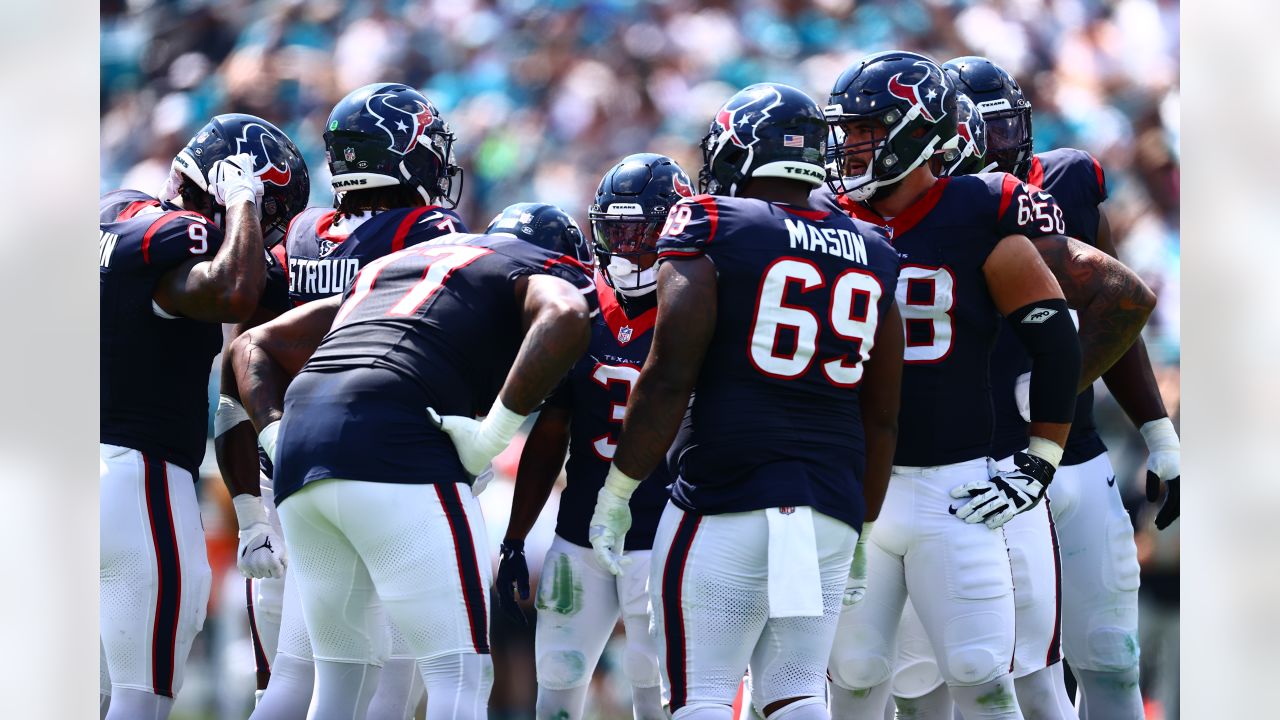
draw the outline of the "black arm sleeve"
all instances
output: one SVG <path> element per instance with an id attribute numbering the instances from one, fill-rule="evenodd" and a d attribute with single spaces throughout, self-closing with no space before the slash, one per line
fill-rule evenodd
<path id="1" fill-rule="evenodd" d="M 1082 357 L 1077 334 L 1064 299 L 1051 299 L 1028 304 L 1008 315 L 1010 325 L 1033 361 L 1030 391 L 1031 421 L 1036 422 L 1069 423 L 1073 420 L 1077 386 L 1081 371 Z"/>

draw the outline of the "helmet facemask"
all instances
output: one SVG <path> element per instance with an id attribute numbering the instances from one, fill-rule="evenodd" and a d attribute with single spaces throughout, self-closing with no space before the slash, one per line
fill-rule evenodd
<path id="1" fill-rule="evenodd" d="M 874 113 L 859 115 L 845 113 L 840 105 L 828 105 L 826 110 L 832 133 L 828 159 L 828 183 L 835 194 L 847 196 L 856 201 L 868 200 L 879 189 L 893 185 L 930 159 L 943 146 L 937 124 L 928 127 L 917 139 L 927 140 L 915 156 L 904 163 L 896 150 L 900 145 L 897 141 L 903 132 L 914 126 L 913 121 L 921 115 L 919 106 L 914 106 L 904 113 L 897 107 L 890 107 Z M 875 126 L 868 141 L 847 142 L 847 125 L 872 119 Z M 863 160 L 866 164 L 859 173 L 851 174 Z M 869 151 L 871 157 L 863 159 L 856 157 Z"/>
<path id="2" fill-rule="evenodd" d="M 602 272 L 608 284 L 620 295 L 631 298 L 647 295 L 656 289 L 656 250 L 657 240 L 665 221 L 642 216 L 631 218 L 601 214 L 593 210 L 590 216 L 596 256 L 599 260 Z"/>
<path id="3" fill-rule="evenodd" d="M 1025 181 L 1029 172 L 1034 153 L 1033 146 L 1031 108 L 1027 106 L 1019 108 L 1009 108 L 983 111 L 982 116 L 987 132 L 987 149 L 986 158 L 988 162 L 994 162 L 999 171 L 1008 172 Z"/>

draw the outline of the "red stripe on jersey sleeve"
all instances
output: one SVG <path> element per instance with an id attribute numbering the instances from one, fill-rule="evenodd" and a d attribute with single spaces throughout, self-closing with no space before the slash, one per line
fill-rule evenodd
<path id="1" fill-rule="evenodd" d="M 133 218 L 137 213 L 146 208 L 160 205 L 159 201 L 145 200 L 143 201 L 135 201 L 126 206 L 118 215 L 116 221 L 119 222 Z"/>
<path id="2" fill-rule="evenodd" d="M 1006 173 L 1003 178 L 1000 204 L 998 212 L 997 219 L 1003 218 L 1006 211 L 1012 201 L 1012 197 L 1020 182 L 1015 176 Z"/>
<path id="3" fill-rule="evenodd" d="M 391 252 L 396 252 L 403 249 L 406 238 L 414 224 L 427 212 L 431 210 L 437 209 L 436 206 L 427 206 L 414 209 L 407 214 L 398 227 L 392 241 L 391 248 Z"/>
<path id="4" fill-rule="evenodd" d="M 1106 189 L 1104 172 L 1100 164 L 1097 159 L 1090 155 L 1089 157 L 1093 164 L 1098 184 L 1099 196 L 1105 198 L 1107 194 Z"/>
<path id="5" fill-rule="evenodd" d="M 1044 168 L 1039 156 L 1033 156 L 1028 175 L 1027 184 L 1033 186 L 1037 189 L 1042 190 L 1044 183 Z"/>
<path id="6" fill-rule="evenodd" d="M 186 213 L 178 211 L 172 211 L 164 214 L 154 221 L 144 234 L 141 245 L 141 250 L 144 263 L 149 265 L 150 261 L 149 252 L 151 240 L 156 233 L 163 227 L 173 220 L 183 217 Z"/>
<path id="7" fill-rule="evenodd" d="M 717 229 L 718 221 L 718 208 L 713 197 L 709 195 L 699 195 L 691 198 L 702 206 L 708 215 L 709 229 L 709 233 L 705 244 L 709 245 L 713 240 Z"/>

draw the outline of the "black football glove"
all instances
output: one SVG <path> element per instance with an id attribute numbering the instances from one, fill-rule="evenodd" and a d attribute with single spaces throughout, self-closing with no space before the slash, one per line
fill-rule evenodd
<path id="1" fill-rule="evenodd" d="M 504 612 L 524 625 L 528 625 L 529 621 L 516 598 L 517 591 L 521 600 L 528 600 L 530 595 L 529 574 L 524 551 L 524 541 L 509 538 L 504 540 L 500 547 L 500 562 L 495 582 L 498 600 Z"/>
<path id="2" fill-rule="evenodd" d="M 970 502 L 955 510 L 956 517 L 968 523 L 984 523 L 991 529 L 999 528 L 1016 515 L 1035 507 L 1043 497 L 1055 473 L 1055 468 L 1049 461 L 1027 452 L 1016 452 L 1013 457 L 1016 469 L 1007 471 L 1000 471 L 993 460 L 988 460 L 989 480 L 971 482 L 953 489 L 951 493 L 953 498 L 971 498 Z"/>
<path id="3" fill-rule="evenodd" d="M 1168 418 L 1162 418 L 1145 424 L 1139 428 L 1149 449 L 1146 495 L 1148 501 L 1154 503 L 1160 500 L 1160 485 L 1163 480 L 1167 486 L 1167 493 L 1155 520 L 1156 527 L 1162 531 L 1178 518 L 1180 513 L 1179 498 L 1180 470 L 1180 442 L 1172 423 Z"/>
<path id="4" fill-rule="evenodd" d="M 1156 528 L 1163 531 L 1180 516 L 1179 484 L 1180 476 L 1165 481 L 1167 490 L 1164 501 L 1155 519 Z M 1159 501 L 1161 479 L 1156 473 L 1148 470 L 1146 482 L 1146 496 L 1148 501 L 1153 503 Z"/>

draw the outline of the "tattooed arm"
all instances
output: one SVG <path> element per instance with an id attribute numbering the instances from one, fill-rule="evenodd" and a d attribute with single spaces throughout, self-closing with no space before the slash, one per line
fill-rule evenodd
<path id="1" fill-rule="evenodd" d="M 660 266 L 658 274 L 658 308 L 651 350 L 630 396 L 614 462 L 616 468 L 632 478 L 647 478 L 664 458 L 674 438 L 686 409 L 716 324 L 717 308 L 717 283 L 715 266 L 709 258 L 701 257 L 670 260 Z"/>
<path id="2" fill-rule="evenodd" d="M 1115 363 L 1134 343 L 1156 303 L 1155 296 L 1136 274 L 1117 260 L 1099 250 L 1072 238 L 1057 235 L 1037 238 L 1033 242 L 1060 285 L 1068 305 L 1079 313 L 1079 338 L 1083 359 L 1079 390 L 1083 391 Z"/>
<path id="3" fill-rule="evenodd" d="M 284 395 L 289 383 L 314 352 L 331 326 L 342 299 L 340 294 L 293 309 L 266 324 L 255 327 L 240 335 L 230 346 L 230 361 L 241 402 L 258 432 L 282 417 Z"/>

